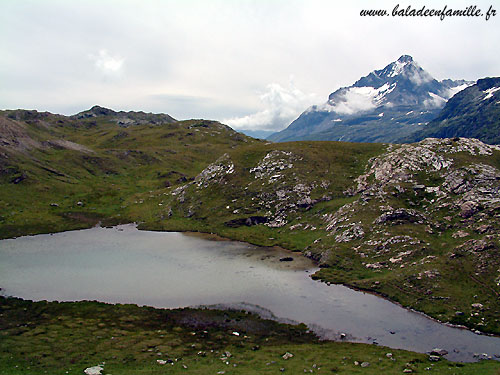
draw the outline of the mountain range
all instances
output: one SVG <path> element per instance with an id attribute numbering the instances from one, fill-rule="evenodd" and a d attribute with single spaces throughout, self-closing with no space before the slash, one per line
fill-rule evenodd
<path id="1" fill-rule="evenodd" d="M 350 86 L 341 88 L 330 94 L 326 103 L 310 107 L 285 129 L 268 137 L 270 141 L 280 142 L 302 140 L 329 140 L 357 142 L 395 142 L 420 130 L 440 113 L 447 100 L 455 94 L 474 83 L 469 81 L 447 79 L 438 81 L 422 68 L 411 56 L 403 55 L 398 60 L 388 64 L 385 68 L 373 71 Z"/>
<path id="2" fill-rule="evenodd" d="M 479 79 L 476 84 L 469 87 L 458 93 L 449 100 L 439 115 L 421 130 L 407 137 L 404 141 L 409 142 L 416 142 L 430 137 L 441 138 L 462 137 L 475 138 L 479 139 L 488 144 L 500 144 L 500 77 Z"/>

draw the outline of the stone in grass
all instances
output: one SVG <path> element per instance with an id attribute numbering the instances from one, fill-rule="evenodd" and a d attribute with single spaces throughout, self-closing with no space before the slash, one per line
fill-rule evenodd
<path id="1" fill-rule="evenodd" d="M 291 353 L 287 352 L 281 357 L 285 360 L 287 360 L 293 357 L 294 355 Z"/>
<path id="2" fill-rule="evenodd" d="M 87 375 L 101 375 L 102 370 L 103 372 L 103 367 L 98 365 L 99 366 L 95 366 L 91 367 L 85 369 L 84 372 Z"/>
<path id="3" fill-rule="evenodd" d="M 360 366 L 364 368 L 370 366 L 370 363 L 368 362 L 362 362 Z"/>
<path id="4" fill-rule="evenodd" d="M 429 355 L 429 361 L 431 361 L 435 362 L 440 360 L 441 358 L 440 356 L 436 355 Z"/>

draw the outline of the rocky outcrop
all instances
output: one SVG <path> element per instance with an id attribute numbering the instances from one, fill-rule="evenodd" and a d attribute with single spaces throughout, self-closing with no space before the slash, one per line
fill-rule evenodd
<path id="1" fill-rule="evenodd" d="M 393 224 L 412 223 L 423 224 L 425 220 L 425 217 L 417 211 L 412 209 L 399 208 L 399 209 L 389 211 L 384 213 L 377 218 L 374 222 L 374 224 L 380 224 L 389 223 Z"/>
<path id="2" fill-rule="evenodd" d="M 235 219 L 225 222 L 226 226 L 235 228 L 243 226 L 250 226 L 262 224 L 266 223 L 270 220 L 266 217 L 262 216 L 249 216 L 251 217 Z"/>

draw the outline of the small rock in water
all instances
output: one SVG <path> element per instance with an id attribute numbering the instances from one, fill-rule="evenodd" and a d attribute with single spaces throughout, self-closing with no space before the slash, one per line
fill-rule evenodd
<path id="1" fill-rule="evenodd" d="M 282 262 L 287 262 L 295 260 L 292 258 L 294 257 L 284 257 L 279 259 L 281 263 Z"/>
<path id="2" fill-rule="evenodd" d="M 448 354 L 448 351 L 445 350 L 440 348 L 434 348 L 433 350 L 432 348 L 431 354 L 435 355 L 444 356 Z"/>

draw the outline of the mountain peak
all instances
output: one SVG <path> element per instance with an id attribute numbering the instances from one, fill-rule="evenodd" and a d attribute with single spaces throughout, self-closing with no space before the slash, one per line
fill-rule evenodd
<path id="1" fill-rule="evenodd" d="M 413 56 L 407 55 L 402 55 L 397 61 L 401 63 L 410 63 L 414 61 L 412 57 Z"/>
<path id="2" fill-rule="evenodd" d="M 393 142 L 422 128 L 424 124 L 433 119 L 452 95 L 471 84 L 464 81 L 445 80 L 441 82 L 435 79 L 427 72 L 409 55 L 403 55 L 382 69 L 373 71 L 350 86 L 340 88 L 330 94 L 326 103 L 308 109 L 286 129 L 269 137 L 272 141 L 284 141 L 310 139 L 375 142 Z"/>
<path id="3" fill-rule="evenodd" d="M 433 79 L 430 75 L 422 69 L 419 65 L 411 56 L 407 55 L 402 55 L 399 59 L 387 65 L 383 70 L 375 72 L 381 77 L 390 78 L 394 78 L 400 76 L 405 76 L 410 79 L 416 75 L 420 76 L 425 81 L 429 81 Z"/>

